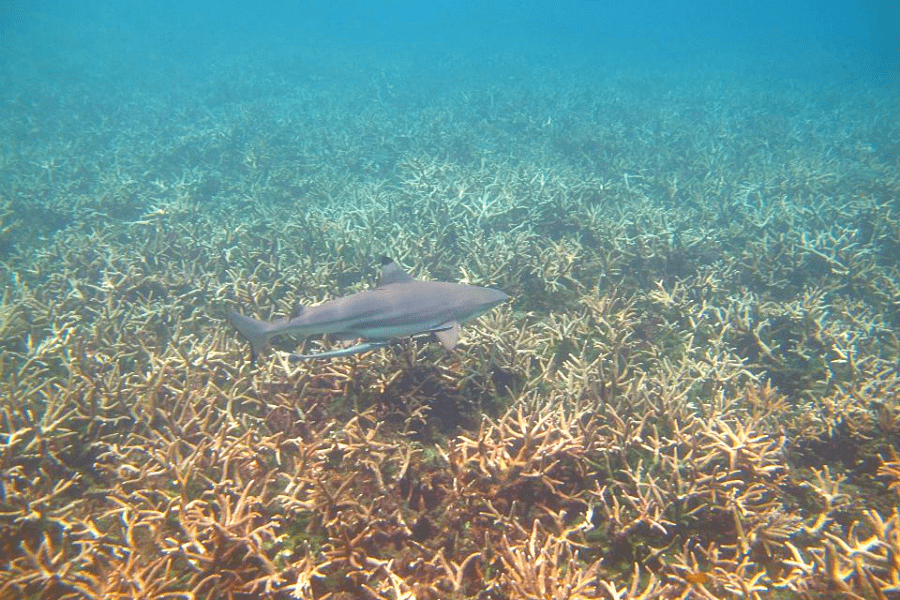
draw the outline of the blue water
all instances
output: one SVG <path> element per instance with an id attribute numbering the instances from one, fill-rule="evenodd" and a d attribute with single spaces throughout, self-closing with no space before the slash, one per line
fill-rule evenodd
<path id="1" fill-rule="evenodd" d="M 656 168 L 661 177 L 674 166 L 660 164 L 669 138 L 697 128 L 708 133 L 745 128 L 747 149 L 791 138 L 825 148 L 852 140 L 888 164 L 897 163 L 900 84 L 897 3 L 811 2 L 547 2 L 513 1 L 432 3 L 404 2 L 268 2 L 251 7 L 241 2 L 3 2 L 0 13 L 0 143 L 10 149 L 0 168 L 3 193 L 17 211 L 43 211 L 51 198 L 59 206 L 78 196 L 102 197 L 110 172 L 146 188 L 98 211 L 118 219 L 136 218 L 151 208 L 152 181 L 178 179 L 187 170 L 236 172 L 233 165 L 262 137 L 278 151 L 270 165 L 299 160 L 330 166 L 338 176 L 366 171 L 375 181 L 394 182 L 396 164 L 422 150 L 464 165 L 479 152 L 509 153 L 511 161 L 542 155 L 602 177 L 620 178 L 623 168 L 598 158 L 605 142 L 593 132 L 617 127 L 634 140 L 640 127 L 653 133 L 643 151 L 627 158 L 630 169 Z M 86 214 L 56 210 L 30 241 L 15 231 L 0 239 L 0 254 L 29 245 Z M 448 140 L 461 124 L 471 125 L 478 136 Z M 731 174 L 737 181 L 748 175 L 739 170 Z"/>
<path id="2" fill-rule="evenodd" d="M 755 586 L 760 577 L 793 577 L 803 593 L 835 587 L 819 578 L 830 555 L 854 593 L 865 595 L 891 564 L 889 542 L 852 541 L 900 528 L 891 489 L 897 487 L 898 301 L 900 297 L 900 20 L 896 2 L 770 1 L 217 2 L 0 0 L 0 374 L 0 596 L 70 597 L 92 578 L 104 578 L 118 598 L 139 589 L 207 597 L 259 597 L 265 577 L 285 591 L 315 566 L 318 598 L 342 585 L 362 594 L 349 547 L 381 526 L 364 544 L 374 552 L 382 598 L 394 567 L 413 585 L 469 585 L 455 596 L 503 597 L 499 548 L 515 544 L 521 557 L 535 557 L 536 532 L 553 529 L 568 548 L 546 562 L 571 575 L 574 555 L 594 565 L 594 592 L 608 575 L 620 590 L 643 586 L 652 570 L 669 598 L 716 577 L 714 593 L 738 589 L 729 568 Z M 246 346 L 223 318 L 226 307 L 266 318 L 365 288 L 377 279 L 372 260 L 387 253 L 422 278 L 489 285 L 509 294 L 451 354 L 425 340 L 332 365 L 318 360 L 297 368 L 245 365 Z M 481 443 L 496 444 L 497 456 L 528 455 L 550 478 L 510 462 L 498 477 Z M 522 410 L 502 427 L 481 417 L 505 412 L 507 401 L 547 415 L 523 425 Z M 422 448 L 443 443 L 461 450 L 448 460 Z M 716 544 L 725 553 L 718 563 L 703 558 Z M 260 542 L 236 541 L 249 526 Z M 304 339 L 275 340 L 289 352 Z"/>
<path id="3" fill-rule="evenodd" d="M 696 68 L 745 69 L 778 77 L 807 77 L 824 81 L 837 78 L 866 83 L 896 85 L 900 62 L 898 9 L 896 2 L 780 1 L 720 2 L 643 0 L 636 2 L 571 1 L 565 2 L 506 1 L 432 3 L 410 2 L 267 2 L 251 6 L 242 2 L 4 2 L 0 12 L 4 97 L 34 77 L 70 86 L 86 80 L 109 85 L 150 83 L 159 86 L 203 85 L 204 73 L 236 62 L 258 71 L 274 71 L 290 80 L 299 69 L 338 71 L 345 77 L 366 76 L 372 68 L 425 68 L 436 77 L 457 75 L 454 65 L 465 64 L 467 77 L 495 77 L 490 58 L 497 55 L 515 55 L 523 67 L 540 65 L 561 69 L 576 68 L 586 73 L 613 69 L 686 71 Z"/>
<path id="4" fill-rule="evenodd" d="M 50 213 L 27 234 L 11 228 L 0 238 L 0 255 L 27 250 L 57 230 L 87 219 L 85 211 L 64 205 L 100 197 L 98 213 L 131 220 L 153 208 L 154 182 L 179 179 L 186 170 L 232 173 L 258 141 L 276 149 L 270 168 L 296 161 L 333 169 L 332 179 L 364 173 L 375 181 L 396 183 L 396 165 L 422 151 L 463 165 L 481 152 L 508 153 L 511 161 L 544 157 L 601 177 L 619 179 L 625 167 L 598 157 L 610 148 L 596 131 L 618 128 L 631 139 L 647 139 L 644 149 L 623 159 L 630 169 L 655 169 L 661 179 L 675 167 L 661 158 L 672 151 L 666 140 L 691 130 L 744 132 L 737 146 L 747 149 L 791 139 L 818 153 L 851 140 L 889 165 L 897 162 L 900 66 L 896 3 L 810 2 L 539 2 L 517 1 L 430 3 L 404 2 L 267 2 L 251 8 L 240 2 L 4 2 L 0 11 L 0 142 L 8 150 L 0 167 L 2 192 L 16 214 Z M 130 193 L 114 192 L 102 180 L 124 176 L 133 184 Z M 737 155 L 735 186 L 753 163 Z M 210 186 L 208 200 L 230 196 L 220 187 Z M 284 185 L 285 193 L 300 199 L 303 190 Z M 703 141 L 691 161 L 703 163 Z M 468 138 L 455 133 L 464 124 L 471 127 Z M 251 184 L 246 177 L 231 189 Z"/>

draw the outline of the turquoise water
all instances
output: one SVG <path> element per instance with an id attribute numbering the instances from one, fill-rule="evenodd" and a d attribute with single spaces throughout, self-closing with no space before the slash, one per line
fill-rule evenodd
<path id="1" fill-rule="evenodd" d="M 432 9 L 402 2 L 225 4 L 5 2 L 0 14 L 0 598 L 260 597 L 279 598 L 532 598 L 684 597 L 818 598 L 824 593 L 895 594 L 898 517 L 900 354 L 900 117 L 895 6 L 816 3 L 561 2 L 448 3 Z M 224 318 L 229 307 L 265 321 L 375 285 L 381 256 L 393 257 L 415 277 L 496 287 L 512 298 L 462 329 L 462 342 L 450 352 L 426 337 L 347 357 L 291 364 L 278 351 L 332 351 L 340 341 L 280 336 L 257 362 Z"/>

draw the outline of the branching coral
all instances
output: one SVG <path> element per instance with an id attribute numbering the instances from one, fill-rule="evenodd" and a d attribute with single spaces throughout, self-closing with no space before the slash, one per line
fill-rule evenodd
<path id="1" fill-rule="evenodd" d="M 378 97 L 324 84 L 291 89 L 252 70 L 232 85 L 258 99 L 190 109 L 116 98 L 103 102 L 122 121 L 71 120 L 81 101 L 62 97 L 56 118 L 79 131 L 65 142 L 23 136 L 18 154 L 0 143 L 0 286 L 0 596 L 40 598 L 215 598 L 620 599 L 824 597 L 892 598 L 900 594 L 898 354 L 898 176 L 895 165 L 864 149 L 865 126 L 830 124 L 828 115 L 786 90 L 802 117 L 759 118 L 751 107 L 771 104 L 748 87 L 742 102 L 728 103 L 691 87 L 657 105 L 624 84 L 578 79 L 567 86 L 473 85 L 433 103 L 426 86 L 400 89 L 385 72 L 371 83 Z M 371 258 L 389 253 L 423 277 L 495 285 L 515 298 L 473 324 L 453 354 L 421 338 L 366 355 L 296 364 L 274 354 L 248 365 L 243 346 L 221 321 L 223 307 L 237 303 L 264 318 L 372 285 L 377 276 Z M 0 137 L 48 119 L 14 102 L 21 114 L 6 114 Z M 848 99 L 843 108 L 874 129 L 885 120 Z M 146 120 L 130 124 L 130 105 L 147 106 Z"/>

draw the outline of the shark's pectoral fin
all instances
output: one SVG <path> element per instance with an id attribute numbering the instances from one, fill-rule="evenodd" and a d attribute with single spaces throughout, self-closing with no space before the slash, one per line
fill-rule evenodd
<path id="1" fill-rule="evenodd" d="M 459 340 L 460 323 L 456 321 L 450 321 L 434 331 L 434 334 L 446 350 L 452 350 L 457 344 Z"/>

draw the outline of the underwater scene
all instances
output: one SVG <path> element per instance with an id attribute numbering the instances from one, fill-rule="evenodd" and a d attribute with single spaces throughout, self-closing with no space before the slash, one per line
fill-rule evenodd
<path id="1" fill-rule="evenodd" d="M 716 3 L 492 0 L 481 3 L 337 2 L 22 2 L 10 0 L 0 12 L 0 599 L 445 600 L 900 599 L 900 77 L 895 6 L 827 1 Z"/>

